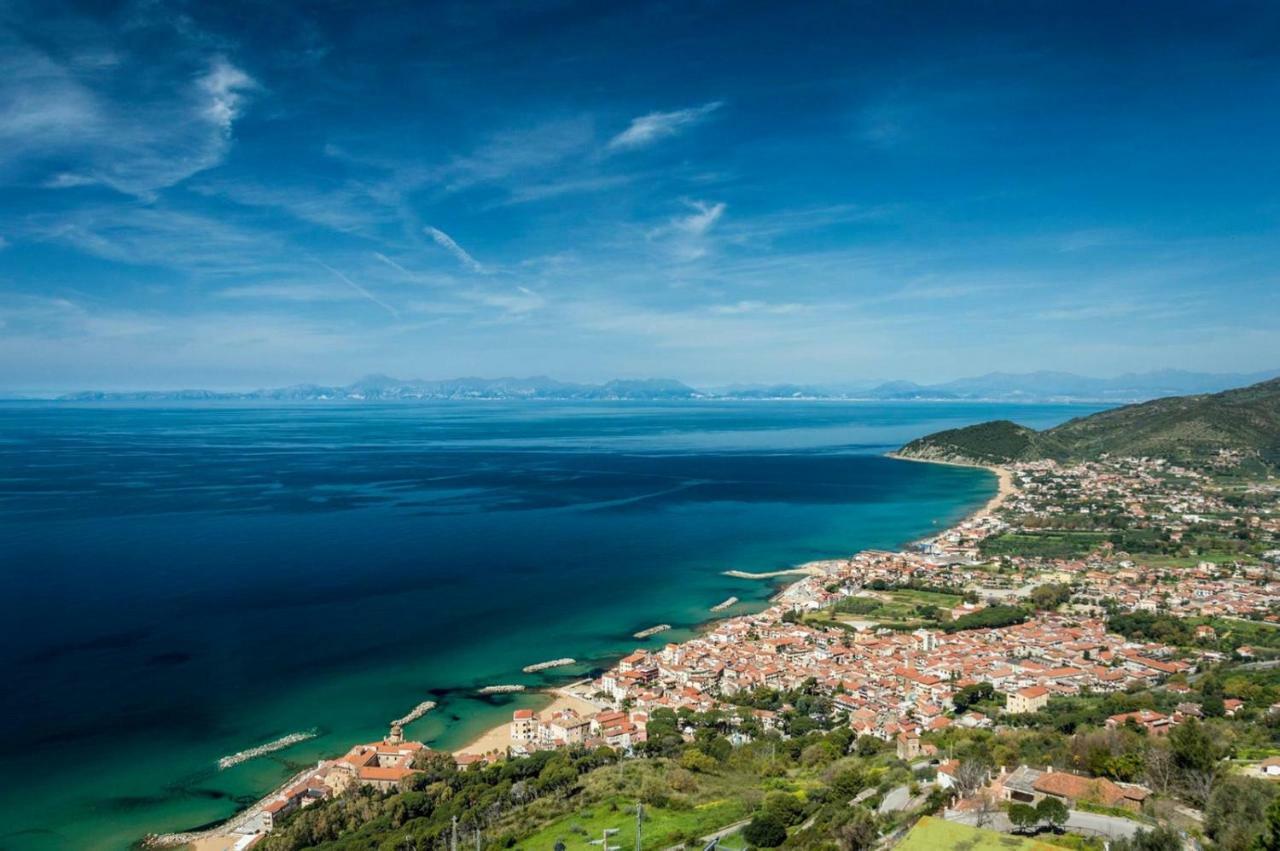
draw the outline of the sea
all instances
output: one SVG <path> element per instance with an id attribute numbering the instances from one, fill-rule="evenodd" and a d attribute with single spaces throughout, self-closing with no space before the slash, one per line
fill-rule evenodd
<path id="1" fill-rule="evenodd" d="M 1041 428 L 1098 410 L 1092 406 L 967 403 L 747 402 L 466 402 L 396 404 L 114 403 L 4 402 L 0 411 L 0 849 L 126 849 L 151 832 L 187 830 L 226 819 L 303 767 L 386 734 L 389 722 L 429 699 L 439 706 L 406 729 L 407 736 L 439 749 L 457 748 L 522 707 L 537 708 L 548 700 L 534 690 L 591 675 L 632 649 L 686 639 L 710 619 L 763 609 L 778 583 L 724 576 L 729 569 L 760 572 L 910 542 L 956 521 L 994 495 L 995 476 L 984 470 L 892 460 L 883 453 L 926 433 L 999 417 Z M 300 742 L 222 769 L 219 760 L 292 735 Z M 560 657 L 575 657 L 576 665 L 525 675 L 523 666 Z M 483 696 L 477 690 L 493 684 L 526 684 L 524 694 Z M 639 641 L 632 634 L 664 622 L 674 629 Z M 742 601 L 719 615 L 709 609 L 732 596 Z"/>

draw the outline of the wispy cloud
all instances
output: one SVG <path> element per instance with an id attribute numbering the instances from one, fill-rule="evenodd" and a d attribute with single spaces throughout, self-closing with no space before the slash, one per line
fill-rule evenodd
<path id="1" fill-rule="evenodd" d="M 518 286 L 510 291 L 475 293 L 473 297 L 475 301 L 486 306 L 497 308 L 508 314 L 525 314 L 543 307 L 546 303 L 546 299 L 538 293 L 524 286 Z"/>
<path id="2" fill-rule="evenodd" d="M 512 189 L 509 197 L 494 206 L 508 206 L 562 197 L 566 195 L 599 192 L 624 186 L 633 182 L 635 178 L 630 175 L 604 175 L 531 184 Z"/>
<path id="3" fill-rule="evenodd" d="M 714 305 L 709 309 L 712 313 L 720 315 L 745 315 L 749 314 L 764 315 L 789 315 L 803 312 L 807 309 L 805 305 L 797 303 L 771 303 L 755 300 L 743 300 L 730 304 Z"/>
<path id="4" fill-rule="evenodd" d="M 665 138 L 671 137 L 700 122 L 722 106 L 722 101 L 713 101 L 701 106 L 666 112 L 654 112 L 634 118 L 626 129 L 612 138 L 607 145 L 610 150 L 625 150 L 645 147 Z"/>
<path id="5" fill-rule="evenodd" d="M 264 283 L 230 287 L 220 290 L 215 293 L 217 298 L 226 299 L 303 302 L 322 302 L 345 301 L 365 297 L 363 293 L 353 292 L 349 288 L 313 283 Z"/>
<path id="6" fill-rule="evenodd" d="M 692 212 L 671 218 L 667 223 L 649 231 L 648 238 L 667 247 L 677 259 L 690 260 L 699 258 L 708 253 L 707 235 L 723 216 L 727 208 L 725 203 L 691 200 L 684 202 Z"/>
<path id="7" fill-rule="evenodd" d="M 299 267 L 297 259 L 288 255 L 287 244 L 278 234 L 238 225 L 221 217 L 173 209 L 166 206 L 126 199 L 120 203 L 85 206 L 68 213 L 32 215 L 15 224 L 13 236 L 37 242 L 55 242 L 106 260 L 134 265 L 160 266 L 190 274 L 213 277 L 279 274 Z"/>
<path id="8" fill-rule="evenodd" d="M 706 233 L 721 218 L 727 206 L 722 202 L 712 203 L 700 201 L 691 201 L 687 203 L 696 211 L 691 214 L 673 221 L 673 226 L 680 231 L 695 236 L 700 236 Z"/>
<path id="9" fill-rule="evenodd" d="M 248 180 L 200 180 L 193 183 L 190 188 L 201 195 L 224 198 L 237 204 L 280 210 L 300 220 L 345 233 L 368 233 L 380 225 L 396 220 L 394 211 L 374 201 L 361 187 L 344 184 L 332 188 L 313 180 L 309 185 L 281 184 L 268 185 Z"/>
<path id="10" fill-rule="evenodd" d="M 485 267 L 476 260 L 451 237 L 440 229 L 432 226 L 426 226 L 423 231 L 441 247 L 448 251 L 465 267 L 476 273 L 485 273 Z"/>
<path id="11" fill-rule="evenodd" d="M 220 55 L 207 58 L 195 76 L 160 89 L 130 78 L 137 71 L 125 65 L 87 68 L 60 64 L 49 56 L 24 44 L 7 44 L 8 58 L 0 66 L 0 102 L 13 105 L 0 118 L 1 162 L 39 172 L 44 165 L 55 167 L 37 181 L 48 188 L 65 189 L 100 183 L 123 193 L 145 198 L 221 163 L 230 149 L 234 125 L 257 83 L 245 72 Z"/>
<path id="12" fill-rule="evenodd" d="M 500 182 L 535 171 L 546 169 L 561 163 L 570 157 L 588 152 L 595 145 L 593 123 L 587 116 L 569 119 L 548 121 L 529 127 L 510 129 L 491 134 L 467 154 L 456 157 L 444 166 L 431 170 L 425 177 L 430 181 L 441 181 L 449 191 L 459 191 L 479 184 Z"/>

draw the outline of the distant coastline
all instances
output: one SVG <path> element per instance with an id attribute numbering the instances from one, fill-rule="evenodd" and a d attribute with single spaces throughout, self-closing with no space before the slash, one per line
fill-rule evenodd
<path id="1" fill-rule="evenodd" d="M 269 401 L 359 402 L 382 401 L 734 401 L 959 402 L 1045 404 L 1124 404 L 1168 396 L 1216 392 L 1255 383 L 1280 375 L 1278 370 L 1244 374 L 1221 374 L 1166 370 L 1103 379 L 1057 372 L 991 373 L 934 384 L 900 380 L 823 383 L 740 384 L 699 388 L 671 378 L 616 379 L 596 384 L 564 381 L 544 376 L 487 378 L 470 377 L 432 380 L 395 378 L 373 374 L 346 385 L 297 384 L 283 387 L 240 390 L 179 389 L 173 390 L 96 390 L 42 393 L 10 391 L 11 396 L 0 395 L 2 401 L 118 402 Z"/>

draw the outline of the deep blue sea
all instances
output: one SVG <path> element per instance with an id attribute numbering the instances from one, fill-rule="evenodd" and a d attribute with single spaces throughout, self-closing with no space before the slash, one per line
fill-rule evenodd
<path id="1" fill-rule="evenodd" d="M 660 622 L 678 627 L 647 641 L 679 640 L 711 616 L 708 608 L 732 595 L 744 601 L 727 614 L 761 608 L 775 586 L 721 575 L 726 568 L 765 571 L 872 547 L 893 547 L 954 521 L 991 496 L 995 479 L 986 471 L 888 460 L 883 452 L 932 431 L 1002 416 L 1039 428 L 1094 411 L 1095 407 L 908 403 L 468 403 L 382 405 L 114 404 L 0 403 L 0 666 L 0 849 L 126 848 L 148 831 L 180 830 L 223 819 L 306 763 L 384 734 L 388 722 L 427 698 L 441 705 L 406 732 L 440 748 L 455 747 L 539 696 L 479 698 L 474 689 L 492 683 L 548 684 L 585 675 L 639 644 L 630 634 Z M 217 758 L 302 730 L 317 736 L 285 750 L 220 771 Z M 581 660 L 577 667 L 526 676 L 521 666 L 565 655 Z"/>

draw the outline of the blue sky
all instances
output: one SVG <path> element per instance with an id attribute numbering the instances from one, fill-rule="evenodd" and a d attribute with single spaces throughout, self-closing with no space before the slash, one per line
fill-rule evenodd
<path id="1" fill-rule="evenodd" d="M 704 384 L 740 381 L 938 380 L 995 370 L 1059 369 L 1099 375 L 1168 367 L 1251 372 L 1280 364 L 1280 6 L 1266 3 L 635 3 L 98 3 L 0 2 L 0 387 L 15 390 L 165 387 L 247 388 L 305 381 L 344 382 L 370 371 L 423 378 L 547 374 L 571 380 L 668 376 Z"/>

